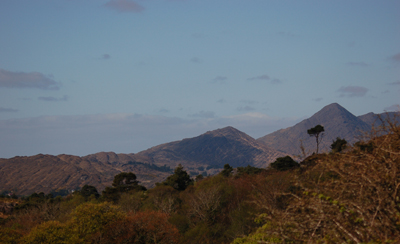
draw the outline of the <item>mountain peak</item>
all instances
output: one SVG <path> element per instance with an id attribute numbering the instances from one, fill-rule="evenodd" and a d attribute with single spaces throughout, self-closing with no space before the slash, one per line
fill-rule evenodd
<path id="1" fill-rule="evenodd" d="M 309 118 L 302 121 L 295 125 L 284 130 L 277 131 L 258 139 L 266 145 L 278 150 L 282 150 L 289 154 L 296 155 L 300 155 L 302 152 L 300 146 L 300 139 L 303 147 L 308 151 L 312 152 L 315 146 L 315 141 L 307 134 L 307 130 L 314 127 L 319 124 L 325 127 L 324 139 L 322 140 L 321 147 L 323 151 L 329 151 L 329 145 L 338 137 L 345 138 L 350 143 L 354 143 L 356 139 L 361 133 L 361 131 L 366 131 L 370 130 L 370 126 L 337 103 L 333 103 L 326 106 Z"/>
<path id="2" fill-rule="evenodd" d="M 355 117 L 355 116 L 343 107 L 337 103 L 333 103 L 324 107 L 319 111 L 312 116 L 311 118 L 315 116 L 318 117 L 323 117 L 330 116 L 326 118 L 328 118 L 332 116 L 340 116 L 338 115 L 346 116 Z"/>
<path id="3" fill-rule="evenodd" d="M 240 134 L 244 134 L 244 133 L 235 128 L 231 126 L 227 126 L 227 127 L 222 128 L 206 132 L 205 134 L 210 134 L 216 136 L 226 136 Z"/>

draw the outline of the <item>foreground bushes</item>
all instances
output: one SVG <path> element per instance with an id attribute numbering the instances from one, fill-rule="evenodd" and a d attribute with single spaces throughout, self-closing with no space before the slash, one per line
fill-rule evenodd
<path id="1" fill-rule="evenodd" d="M 292 173 L 291 185 L 289 189 L 285 188 L 277 189 L 279 185 L 271 186 L 270 190 L 266 192 L 261 192 L 263 186 L 258 186 L 255 192 L 263 193 L 255 202 L 261 211 L 256 221 L 264 224 L 251 234 L 235 240 L 235 244 L 244 243 L 397 243 L 400 239 L 400 127 L 389 122 L 383 129 L 386 135 L 382 136 L 382 131 L 371 134 L 369 141 L 358 143 L 355 148 L 349 148 L 346 153 L 335 153 L 327 155 L 317 155 L 312 158 L 312 163 L 307 162 L 307 166 L 303 165 L 302 169 Z M 270 193 L 273 186 L 277 190 Z M 367 149 L 361 145 L 370 145 Z M 277 200 L 281 201 L 276 206 Z"/>
<path id="2" fill-rule="evenodd" d="M 22 239 L 23 243 L 35 244 L 44 243 L 177 243 L 179 234 L 177 229 L 173 225 L 168 222 L 168 216 L 162 213 L 151 211 L 132 213 L 127 214 L 119 210 L 119 208 L 106 202 L 98 204 L 86 203 L 79 206 L 72 215 L 72 219 L 64 224 L 57 221 L 48 221 L 41 224 L 36 227 L 27 235 Z"/>

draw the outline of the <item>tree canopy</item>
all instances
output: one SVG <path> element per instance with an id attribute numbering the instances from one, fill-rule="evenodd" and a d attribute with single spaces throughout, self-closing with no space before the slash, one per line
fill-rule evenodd
<path id="1" fill-rule="evenodd" d="M 188 186 L 193 184 L 193 180 L 191 179 L 189 174 L 184 170 L 183 171 L 183 167 L 180 163 L 176 169 L 175 167 L 174 174 L 169 176 L 163 183 L 162 181 L 162 185 L 168 185 L 179 191 L 184 191 Z"/>
<path id="2" fill-rule="evenodd" d="M 314 136 L 316 138 L 317 148 L 316 152 L 318 155 L 319 149 L 319 144 L 322 139 L 323 133 L 325 131 L 323 126 L 319 125 L 316 126 L 312 128 L 307 130 L 307 132 L 310 136 Z"/>
<path id="3" fill-rule="evenodd" d="M 277 170 L 281 171 L 285 171 L 290 169 L 299 167 L 299 163 L 298 163 L 295 161 L 289 156 L 284 156 L 286 157 L 280 157 L 276 159 L 276 161 L 270 164 L 270 167 Z"/>

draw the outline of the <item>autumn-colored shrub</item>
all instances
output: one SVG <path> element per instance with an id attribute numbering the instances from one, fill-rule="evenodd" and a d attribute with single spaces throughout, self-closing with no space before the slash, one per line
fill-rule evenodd
<path id="1" fill-rule="evenodd" d="M 86 203 L 79 206 L 75 209 L 72 215 L 72 220 L 68 224 L 72 231 L 78 235 L 80 239 L 86 240 L 91 237 L 91 235 L 105 230 L 106 225 L 111 224 L 112 222 L 120 220 L 124 218 L 123 212 L 117 207 L 107 202 L 98 204 L 90 203 Z"/>
<path id="2" fill-rule="evenodd" d="M 385 133 L 378 131 L 372 135 L 369 141 L 365 141 L 344 153 L 327 155 L 313 159 L 312 163 L 301 164 L 303 168 L 299 171 L 290 173 L 292 179 L 288 189 L 281 184 L 271 182 L 263 188 L 261 183 L 256 185 L 255 203 L 263 208 L 256 221 L 263 225 L 249 235 L 236 239 L 234 243 L 378 243 L 398 243 L 400 236 L 400 127 L 390 122 L 383 128 Z M 372 145 L 365 148 L 359 145 Z"/>
<path id="3" fill-rule="evenodd" d="M 172 224 L 168 222 L 168 215 L 164 213 L 152 211 L 146 211 L 142 212 L 130 213 L 126 217 L 118 220 L 108 225 L 103 234 L 100 243 L 136 243 L 140 244 L 144 243 L 149 244 L 153 243 L 162 244 L 171 244 L 178 243 L 179 233 L 177 229 Z"/>
<path id="4" fill-rule="evenodd" d="M 23 238 L 23 243 L 30 244 L 53 243 L 72 243 L 72 237 L 71 232 L 69 232 L 66 225 L 61 223 L 57 221 L 49 221 L 41 224 L 33 229 L 28 235 Z"/>

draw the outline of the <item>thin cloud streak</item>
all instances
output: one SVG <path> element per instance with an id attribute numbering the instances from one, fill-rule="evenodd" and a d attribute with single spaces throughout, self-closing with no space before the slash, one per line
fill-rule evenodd
<path id="1" fill-rule="evenodd" d="M 347 65 L 355 67 L 367 67 L 370 65 L 364 62 L 348 62 Z"/>
<path id="2" fill-rule="evenodd" d="M 390 59 L 396 62 L 400 62 L 400 53 L 398 53 L 390 57 Z"/>
<path id="3" fill-rule="evenodd" d="M 0 107 L 0 113 L 7 112 L 17 112 L 20 110 L 9 108 Z"/>
<path id="4" fill-rule="evenodd" d="M 368 91 L 368 89 L 364 87 L 356 86 L 347 86 L 345 87 L 341 87 L 336 91 L 340 93 L 340 97 L 361 97 L 365 96 Z"/>
<path id="5" fill-rule="evenodd" d="M 122 13 L 139 13 L 143 11 L 144 9 L 144 7 L 133 1 L 129 0 L 110 0 L 110 1 L 104 4 L 104 6 L 108 8 L 116 11 Z"/>
<path id="6" fill-rule="evenodd" d="M 394 104 L 390 106 L 384 108 L 384 111 L 389 111 L 400 112 L 400 104 Z"/>
<path id="7" fill-rule="evenodd" d="M 111 58 L 111 55 L 107 54 L 103 54 L 101 58 L 102 59 L 107 60 Z"/>
<path id="8" fill-rule="evenodd" d="M 38 97 L 38 100 L 52 102 L 67 101 L 68 101 L 68 97 L 69 96 L 65 95 L 61 98 L 56 98 L 51 96 L 45 97 Z"/>
<path id="9" fill-rule="evenodd" d="M 214 78 L 212 83 L 216 83 L 225 84 L 227 79 L 229 78 L 225 76 L 218 76 Z"/>
<path id="10" fill-rule="evenodd" d="M 215 117 L 215 113 L 211 111 L 200 111 L 200 112 L 193 114 L 189 115 L 189 117 L 200 118 L 213 118 Z"/>
<path id="11" fill-rule="evenodd" d="M 268 81 L 272 84 L 278 84 L 282 83 L 282 80 L 281 80 L 277 78 L 271 78 L 269 75 L 265 74 L 263 75 L 257 76 L 248 78 L 247 81 Z"/>
<path id="12" fill-rule="evenodd" d="M 261 80 L 269 80 L 270 78 L 268 75 L 264 74 L 265 75 L 255 76 L 257 77 L 252 77 L 247 79 L 248 81 Z"/>
<path id="13" fill-rule="evenodd" d="M 0 87 L 11 88 L 30 88 L 48 90 L 60 90 L 60 83 L 57 82 L 51 77 L 38 72 L 32 72 L 28 73 L 22 72 L 16 72 L 8 71 L 0 68 Z"/>
<path id="14" fill-rule="evenodd" d="M 245 112 L 254 111 L 255 109 L 256 108 L 246 105 L 248 106 L 242 106 L 237 108 L 236 110 L 240 112 Z"/>

